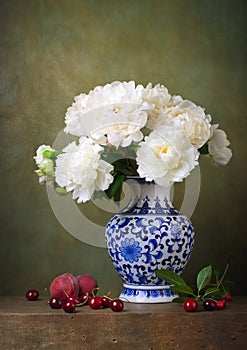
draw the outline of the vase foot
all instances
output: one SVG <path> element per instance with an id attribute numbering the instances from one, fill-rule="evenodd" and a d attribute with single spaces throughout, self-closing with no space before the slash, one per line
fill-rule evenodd
<path id="1" fill-rule="evenodd" d="M 170 289 L 169 286 L 155 286 L 124 284 L 123 287 L 124 287 L 119 297 L 122 301 L 124 301 L 136 303 L 163 303 L 172 302 L 172 300 L 178 297 L 178 294 Z"/>

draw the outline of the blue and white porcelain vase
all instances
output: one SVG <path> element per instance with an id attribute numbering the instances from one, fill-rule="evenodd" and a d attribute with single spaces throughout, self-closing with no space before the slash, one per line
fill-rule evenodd
<path id="1" fill-rule="evenodd" d="M 106 240 L 108 251 L 114 266 L 123 281 L 123 289 L 120 295 L 120 299 L 131 302 L 142 303 L 155 303 L 170 302 L 177 297 L 177 293 L 170 289 L 170 285 L 161 280 L 156 276 L 155 271 L 159 269 L 169 269 L 178 274 L 182 272 L 190 256 L 193 247 L 194 239 L 194 229 L 190 220 L 185 216 L 180 214 L 172 205 L 170 201 L 170 188 L 166 188 L 159 186 L 154 183 L 145 181 L 137 177 L 128 180 L 133 197 L 127 207 L 109 221 L 106 228 Z"/>

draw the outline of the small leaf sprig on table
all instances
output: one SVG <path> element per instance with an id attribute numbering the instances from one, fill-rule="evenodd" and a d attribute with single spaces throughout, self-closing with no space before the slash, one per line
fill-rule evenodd
<path id="1" fill-rule="evenodd" d="M 174 299 L 173 302 L 180 302 L 184 304 L 184 310 L 190 312 L 194 312 L 198 310 L 198 302 L 202 302 L 203 308 L 207 311 L 220 310 L 224 308 L 226 304 L 226 301 L 230 301 L 232 299 L 232 295 L 230 293 L 229 284 L 230 282 L 225 280 L 225 277 L 228 271 L 229 267 L 229 258 L 223 273 L 221 274 L 219 270 L 212 268 L 212 265 L 209 265 L 201 269 L 197 275 L 196 282 L 196 288 L 194 289 L 187 284 L 183 278 L 171 270 L 165 269 L 158 270 L 155 272 L 158 277 L 168 283 L 171 284 L 170 289 L 182 295 L 179 297 Z"/>

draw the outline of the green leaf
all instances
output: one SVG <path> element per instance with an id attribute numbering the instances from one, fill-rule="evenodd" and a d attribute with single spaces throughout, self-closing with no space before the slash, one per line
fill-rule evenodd
<path id="1" fill-rule="evenodd" d="M 220 278 L 221 272 L 220 270 L 216 269 L 214 269 L 213 272 L 213 274 L 217 283 L 218 283 Z"/>
<path id="2" fill-rule="evenodd" d="M 115 202 L 119 202 L 121 198 L 122 188 L 122 183 L 118 188 L 116 192 L 115 193 L 113 198 Z"/>
<path id="3" fill-rule="evenodd" d="M 108 163 L 112 164 L 117 161 L 123 159 L 124 155 L 123 151 L 120 149 L 117 150 L 113 148 L 106 147 L 104 151 L 101 155 L 102 159 L 106 160 Z"/>
<path id="4" fill-rule="evenodd" d="M 107 196 L 110 198 L 114 197 L 114 200 L 117 201 L 120 199 L 121 192 L 122 188 L 123 180 L 124 182 L 125 176 L 123 175 L 118 175 L 116 176 L 115 177 L 114 182 L 110 185 L 106 192 Z"/>
<path id="5" fill-rule="evenodd" d="M 208 154 L 209 154 L 208 148 L 208 144 L 207 143 L 203 145 L 199 150 L 200 154 L 205 154 L 203 155 Z"/>
<path id="6" fill-rule="evenodd" d="M 128 150 L 135 151 L 136 152 L 139 147 L 140 149 L 140 145 L 136 143 L 132 143 L 129 147 L 128 145 Z"/>
<path id="7" fill-rule="evenodd" d="M 206 289 L 206 290 L 203 295 L 203 297 L 205 297 L 211 295 L 218 294 L 220 293 L 220 289 L 215 287 L 210 288 Z"/>
<path id="8" fill-rule="evenodd" d="M 211 279 L 212 275 L 212 266 L 210 265 L 205 267 L 198 273 L 197 278 L 197 282 L 198 294 L 199 294 L 201 290 L 207 286 Z"/>
<path id="9" fill-rule="evenodd" d="M 143 127 L 141 130 L 141 131 L 144 136 L 148 136 L 152 130 L 147 127 Z"/>
<path id="10" fill-rule="evenodd" d="M 170 288 L 170 289 L 179 293 L 182 293 L 183 294 L 195 296 L 194 292 L 191 287 L 190 287 L 187 285 L 172 285 Z"/>
<path id="11" fill-rule="evenodd" d="M 135 169 L 133 169 L 129 163 L 129 160 L 125 158 L 126 159 L 120 159 L 116 161 L 113 163 L 111 164 L 114 166 L 114 170 L 119 174 L 122 174 L 127 176 L 131 176 L 136 175 L 136 171 L 135 170 L 137 166 L 135 164 Z"/>
<path id="12" fill-rule="evenodd" d="M 183 278 L 179 276 L 179 275 L 172 271 L 167 269 L 163 269 L 161 270 L 156 270 L 155 272 L 157 276 L 168 283 L 178 285 L 186 285 L 186 283 Z"/>

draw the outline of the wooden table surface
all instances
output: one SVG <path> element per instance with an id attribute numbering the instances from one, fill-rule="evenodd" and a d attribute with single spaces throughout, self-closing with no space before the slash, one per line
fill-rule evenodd
<path id="1" fill-rule="evenodd" d="M 122 350 L 184 350 L 198 350 L 202 349 L 215 350 L 230 350 L 247 349 L 247 297 L 234 297 L 224 310 L 207 312 L 201 309 L 195 313 L 188 313 L 184 311 L 182 305 L 173 303 L 161 304 L 141 304 L 125 303 L 124 311 L 117 313 L 107 309 L 93 310 L 88 306 L 78 307 L 74 313 L 68 315 L 62 310 L 54 310 L 49 307 L 47 298 L 41 298 L 35 302 L 28 301 L 23 297 L 2 297 L 0 299 L 0 350 L 59 349 L 109 350 L 113 349 Z"/>

